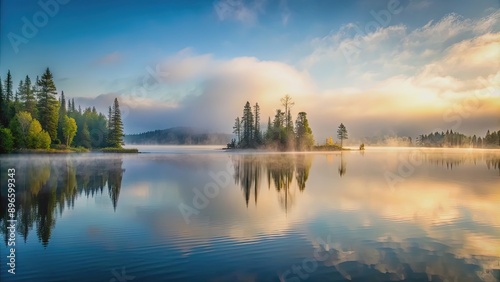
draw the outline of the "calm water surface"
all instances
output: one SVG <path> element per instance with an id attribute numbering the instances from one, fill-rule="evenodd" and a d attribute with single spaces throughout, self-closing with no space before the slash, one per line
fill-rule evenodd
<path id="1" fill-rule="evenodd" d="M 341 281 L 500 281 L 500 150 L 368 148 L 365 152 L 294 153 L 225 152 L 214 147 L 172 147 L 150 146 L 139 148 L 148 153 L 133 155 L 94 154 L 41 156 L 37 155 L 0 156 L 2 194 L 0 216 L 2 236 L 0 281 Z M 16 275 L 7 273 L 8 238 L 6 205 L 7 168 L 16 168 Z"/>

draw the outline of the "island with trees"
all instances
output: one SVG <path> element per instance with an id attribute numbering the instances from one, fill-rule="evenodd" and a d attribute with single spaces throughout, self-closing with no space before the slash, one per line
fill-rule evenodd
<path id="1" fill-rule="evenodd" d="M 109 108 L 108 118 L 103 113 L 98 113 L 95 107 L 89 107 L 82 110 L 80 106 L 76 108 L 74 98 L 66 100 L 63 90 L 59 97 L 50 68 L 46 68 L 41 77 L 37 77 L 33 84 L 28 75 L 20 81 L 18 88 L 14 92 L 13 79 L 9 69 L 5 81 L 0 80 L 0 153 L 61 153 L 99 151 L 103 152 L 136 153 L 137 149 L 123 149 L 123 124 L 118 99 L 114 98 L 114 103 Z"/>
<path id="2" fill-rule="evenodd" d="M 346 150 L 343 147 L 343 140 L 347 139 L 347 129 L 342 123 L 339 127 L 338 136 L 341 143 L 339 144 L 334 143 L 331 137 L 327 139 L 324 145 L 315 145 L 314 137 L 307 117 L 307 113 L 302 111 L 298 113 L 295 123 L 292 118 L 291 108 L 296 104 L 289 95 L 285 95 L 280 101 L 283 108 L 277 109 L 273 119 L 268 117 L 267 129 L 263 132 L 260 127 L 260 107 L 258 103 L 252 106 L 248 100 L 244 106 L 242 117 L 236 117 L 233 128 L 233 133 L 236 137 L 231 140 L 231 143 L 227 144 L 227 149 L 263 149 L 279 151 L 300 151 L 323 150 Z"/>

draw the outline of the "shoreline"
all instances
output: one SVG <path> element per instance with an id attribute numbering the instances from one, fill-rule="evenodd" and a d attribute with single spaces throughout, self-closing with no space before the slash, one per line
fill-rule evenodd
<path id="1" fill-rule="evenodd" d="M 115 153 L 120 154 L 127 153 L 125 154 L 142 153 L 136 148 L 132 148 L 128 149 L 122 148 L 112 148 L 92 149 L 88 149 L 74 148 L 72 149 L 22 149 L 13 151 L 9 153 L 5 153 L 1 155 L 33 154 L 79 154 L 98 153 L 102 153 L 111 154 Z"/>

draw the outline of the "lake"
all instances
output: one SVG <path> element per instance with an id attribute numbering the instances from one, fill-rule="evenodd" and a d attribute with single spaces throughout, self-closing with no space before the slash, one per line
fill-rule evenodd
<path id="1" fill-rule="evenodd" d="M 344 281 L 500 281 L 500 150 L 396 148 L 368 148 L 364 151 L 297 153 L 270 153 L 254 151 L 224 151 L 212 146 L 140 146 L 142 154 L 6 155 L 0 157 L 2 197 L 0 214 L 3 239 L 1 251 L 1 281 Z M 7 205 L 8 168 L 15 168 L 15 276 L 7 272 L 10 252 Z"/>

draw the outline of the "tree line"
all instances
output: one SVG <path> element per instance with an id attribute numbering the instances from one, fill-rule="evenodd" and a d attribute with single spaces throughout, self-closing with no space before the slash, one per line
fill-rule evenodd
<path id="1" fill-rule="evenodd" d="M 260 107 L 258 103 L 253 106 L 247 101 L 243 109 L 243 113 L 242 117 L 236 117 L 233 128 L 233 132 L 237 137 L 227 146 L 231 148 L 256 148 L 263 147 L 272 148 L 280 150 L 310 150 L 314 144 L 314 138 L 305 112 L 299 112 L 294 124 L 291 113 L 291 109 L 295 104 L 290 96 L 287 95 L 281 99 L 282 109 L 277 109 L 273 121 L 269 116 L 267 128 L 264 133 L 260 127 Z"/>
<path id="2" fill-rule="evenodd" d="M 448 130 L 445 132 L 436 132 L 427 134 L 423 134 L 417 137 L 417 146 L 432 147 L 466 147 L 481 148 L 485 148 L 500 147 L 500 130 L 496 132 L 495 131 L 491 132 L 489 129 L 484 137 L 479 137 L 475 135 L 471 136 L 467 136 L 464 134 L 457 132 L 453 132 L 453 130 Z"/>
<path id="3" fill-rule="evenodd" d="M 58 96 L 52 73 L 48 67 L 43 73 L 33 84 L 28 74 L 19 83 L 18 88 L 14 92 L 12 75 L 9 69 L 5 81 L 0 78 L 0 153 L 5 153 L 21 149 L 64 149 L 72 147 L 79 147 L 88 149 L 109 147 L 121 148 L 123 144 L 123 125 L 118 100 L 116 97 L 113 104 L 109 108 L 109 112 L 107 117 L 103 114 L 96 111 L 95 107 L 89 107 L 82 110 L 80 106 L 76 108 L 74 98 L 67 101 L 63 91 Z"/>

